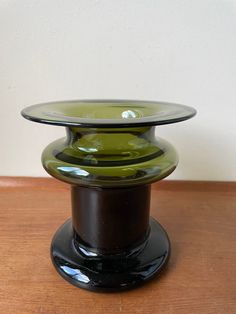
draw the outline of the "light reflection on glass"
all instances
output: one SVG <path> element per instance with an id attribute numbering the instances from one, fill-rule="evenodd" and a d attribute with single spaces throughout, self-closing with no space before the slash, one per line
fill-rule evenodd
<path id="1" fill-rule="evenodd" d="M 99 151 L 95 148 L 91 148 L 93 147 L 88 148 L 86 147 L 87 148 L 79 147 L 79 150 L 87 153 L 95 152 Z"/>
<path id="2" fill-rule="evenodd" d="M 84 249 L 81 247 L 78 248 L 83 252 L 81 253 L 83 253 L 87 256 L 98 256 L 98 254 Z"/>
<path id="3" fill-rule="evenodd" d="M 61 171 L 61 172 L 65 172 L 70 173 L 77 176 L 81 176 L 85 177 L 89 175 L 90 174 L 86 171 L 82 169 L 73 167 L 66 167 L 62 166 L 64 167 L 58 167 L 57 169 Z"/>
<path id="4" fill-rule="evenodd" d="M 71 268 L 67 266 L 61 266 L 61 269 L 67 274 L 71 276 L 75 279 L 81 282 L 88 283 L 90 280 L 87 276 L 83 274 L 80 270 Z"/>
<path id="5" fill-rule="evenodd" d="M 128 119 L 129 118 L 136 118 L 136 115 L 134 111 L 130 110 L 125 110 L 127 111 L 123 111 L 122 114 L 122 118 Z"/>

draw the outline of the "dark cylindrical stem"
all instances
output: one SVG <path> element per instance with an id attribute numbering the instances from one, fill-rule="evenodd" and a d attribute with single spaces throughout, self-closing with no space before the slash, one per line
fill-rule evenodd
<path id="1" fill-rule="evenodd" d="M 121 251 L 132 246 L 137 245 L 143 241 L 147 234 L 149 226 L 150 185 L 143 185 L 134 187 L 110 189 L 76 186 L 72 186 L 72 218 L 76 241 L 89 248 L 104 253 L 112 253 Z"/>

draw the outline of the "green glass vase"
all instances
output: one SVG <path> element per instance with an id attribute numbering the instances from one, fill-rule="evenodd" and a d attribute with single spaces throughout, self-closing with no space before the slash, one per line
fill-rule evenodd
<path id="1" fill-rule="evenodd" d="M 192 117 L 196 112 L 193 108 L 176 104 L 157 102 L 122 100 L 88 100 L 84 101 L 69 101 L 40 104 L 25 108 L 21 113 L 25 118 L 37 122 L 65 126 L 67 132 L 66 137 L 55 141 L 46 147 L 42 155 L 42 163 L 46 171 L 52 176 L 60 180 L 71 184 L 72 218 L 63 224 L 56 233 L 52 241 L 51 250 L 51 255 L 53 263 L 58 272 L 67 280 L 74 285 L 94 291 L 117 291 L 134 287 L 152 278 L 163 270 L 168 261 L 170 254 L 170 242 L 165 231 L 157 221 L 149 217 L 150 195 L 150 189 L 151 183 L 162 179 L 170 174 L 176 168 L 178 160 L 176 152 L 172 145 L 166 141 L 155 136 L 155 126 L 183 121 Z"/>

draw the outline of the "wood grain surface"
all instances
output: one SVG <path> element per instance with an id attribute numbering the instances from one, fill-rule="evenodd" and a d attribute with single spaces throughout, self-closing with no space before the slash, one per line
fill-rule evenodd
<path id="1" fill-rule="evenodd" d="M 152 198 L 151 213 L 167 230 L 172 243 L 172 254 L 167 271 L 159 278 L 155 279 L 141 287 L 127 292 L 106 294 L 90 292 L 74 287 L 61 278 L 56 272 L 50 260 L 49 251 L 51 238 L 56 230 L 70 215 L 70 194 L 68 186 L 49 179 L 0 177 L 0 310 L 0 314 L 17 313 L 43 313 L 47 314 L 92 313 L 146 313 L 219 314 L 236 313 L 236 183 L 193 182 L 164 181 L 152 186 Z"/>

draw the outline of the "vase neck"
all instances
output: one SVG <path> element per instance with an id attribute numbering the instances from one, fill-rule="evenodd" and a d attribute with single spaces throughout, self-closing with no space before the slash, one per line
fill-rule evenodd
<path id="1" fill-rule="evenodd" d="M 70 127 L 66 128 L 67 132 L 67 137 L 70 142 L 71 143 L 78 140 L 82 137 L 84 136 L 91 135 L 105 134 L 110 135 L 113 137 L 117 135 L 118 134 L 132 134 L 139 137 L 149 138 L 150 139 L 154 137 L 155 137 L 155 126 L 147 127 L 129 127 L 123 128 L 125 127 L 119 128 L 98 128 L 82 127 L 84 128 L 78 127 Z"/>
<path id="2" fill-rule="evenodd" d="M 155 127 L 142 127 L 138 128 L 67 128 L 67 144 L 79 153 L 79 155 L 87 160 L 91 159 L 92 163 L 96 161 L 109 160 L 112 162 L 117 161 L 133 160 L 150 154 L 153 149 L 152 144 L 155 138 Z"/>

